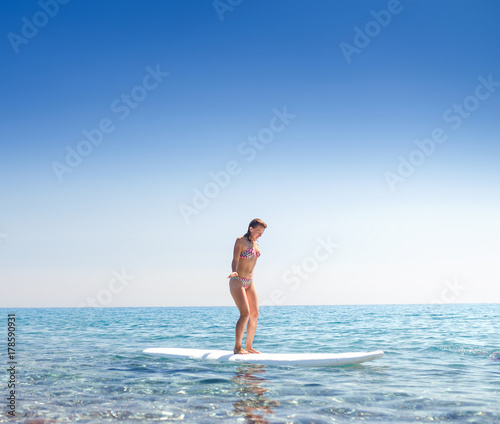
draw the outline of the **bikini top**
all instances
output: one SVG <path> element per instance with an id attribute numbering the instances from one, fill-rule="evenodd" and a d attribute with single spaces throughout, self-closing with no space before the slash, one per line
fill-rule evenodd
<path id="1" fill-rule="evenodd" d="M 257 251 L 250 245 L 250 241 L 248 241 L 248 247 L 245 251 L 240 254 L 240 258 L 246 259 L 250 259 L 254 257 L 259 257 L 261 253 L 259 252 L 261 251 Z"/>

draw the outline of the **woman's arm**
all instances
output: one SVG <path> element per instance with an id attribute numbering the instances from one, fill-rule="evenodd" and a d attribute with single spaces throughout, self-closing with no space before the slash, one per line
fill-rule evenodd
<path id="1" fill-rule="evenodd" d="M 237 239 L 234 246 L 233 254 L 233 258 L 231 263 L 231 267 L 232 271 L 228 278 L 233 277 L 238 275 L 236 271 L 238 266 L 241 250 L 241 244 L 239 239 Z"/>

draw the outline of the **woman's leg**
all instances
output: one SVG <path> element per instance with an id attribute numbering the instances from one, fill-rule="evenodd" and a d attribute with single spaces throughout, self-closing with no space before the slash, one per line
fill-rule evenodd
<path id="1" fill-rule="evenodd" d="M 252 346 L 254 337 L 256 332 L 259 312 L 258 303 L 257 292 L 253 283 L 247 288 L 246 293 L 248 301 L 250 315 L 247 329 L 246 346 L 246 350 L 251 353 L 261 353 L 252 348 Z"/>
<path id="2" fill-rule="evenodd" d="M 232 280 L 229 282 L 230 288 L 230 292 L 240 313 L 240 317 L 237 322 L 236 326 L 235 337 L 235 344 L 234 353 L 250 353 L 242 348 L 242 342 L 245 329 L 249 320 L 250 314 L 250 309 L 247 297 L 246 290 L 242 286 L 241 282 L 237 280 Z"/>

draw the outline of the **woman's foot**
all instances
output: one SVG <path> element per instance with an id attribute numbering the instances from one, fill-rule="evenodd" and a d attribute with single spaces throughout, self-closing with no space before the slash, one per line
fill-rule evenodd
<path id="1" fill-rule="evenodd" d="M 234 350 L 234 354 L 248 354 L 251 353 L 246 350 L 242 348 L 235 348 Z"/>
<path id="2" fill-rule="evenodd" d="M 249 349 L 247 346 L 246 351 L 249 353 L 258 354 L 262 353 L 250 347 Z"/>

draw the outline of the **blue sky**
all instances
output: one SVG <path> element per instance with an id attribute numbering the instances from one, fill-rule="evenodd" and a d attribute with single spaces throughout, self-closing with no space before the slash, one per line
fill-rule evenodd
<path id="1" fill-rule="evenodd" d="M 252 218 L 260 217 L 270 225 L 261 240 L 262 255 L 255 273 L 261 304 L 451 303 L 500 301 L 498 258 L 500 227 L 499 177 L 500 33 L 496 20 L 500 7 L 497 2 L 433 1 L 218 1 L 126 1 L 116 2 L 43 0 L 3 3 L 0 17 L 3 41 L 1 155 L 0 271 L 3 291 L 0 307 L 96 306 L 232 305 L 227 286 L 233 244 Z"/>

